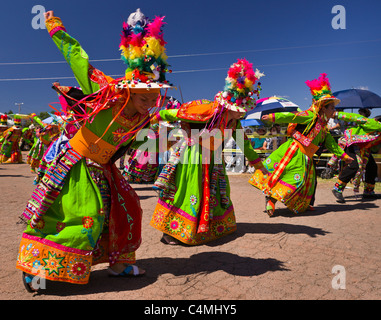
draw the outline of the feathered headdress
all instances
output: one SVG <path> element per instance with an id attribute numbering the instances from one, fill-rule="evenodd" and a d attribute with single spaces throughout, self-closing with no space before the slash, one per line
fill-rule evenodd
<path id="1" fill-rule="evenodd" d="M 332 95 L 331 86 L 328 78 L 326 73 L 322 73 L 318 79 L 311 80 L 306 82 L 307 85 L 310 89 L 313 104 L 330 100 L 330 102 L 332 102 L 336 105 L 341 101 Z"/>
<path id="2" fill-rule="evenodd" d="M 169 88 L 173 86 L 166 80 L 165 76 L 167 72 L 172 72 L 168 69 L 167 56 L 165 52 L 165 42 L 163 38 L 162 28 L 164 24 L 163 17 L 156 17 L 150 22 L 138 8 L 137 11 L 129 16 L 128 20 L 123 25 L 123 31 L 121 37 L 120 49 L 122 52 L 121 57 L 128 67 L 126 71 L 125 78 L 126 84 L 131 88 L 144 88 L 148 89 L 153 88 Z"/>
<path id="3" fill-rule="evenodd" d="M 7 126 L 7 115 L 5 114 L 3 115 L 1 115 L 0 120 L 0 126 Z"/>
<path id="4" fill-rule="evenodd" d="M 21 125 L 21 120 L 20 116 L 16 115 L 14 117 L 14 125 L 19 126 Z"/>
<path id="5" fill-rule="evenodd" d="M 260 85 L 259 81 L 255 89 L 256 82 L 265 74 L 259 72 L 258 69 L 254 72 L 252 64 L 245 59 L 238 59 L 237 63 L 235 63 L 230 67 L 225 83 L 224 91 L 217 93 L 216 100 L 224 107 L 234 111 L 245 112 L 255 107 L 255 95 L 259 98 L 260 89 Z"/>
<path id="6" fill-rule="evenodd" d="M 309 80 L 305 82 L 309 88 L 312 96 L 312 104 L 307 111 L 311 111 L 314 115 L 312 119 L 306 127 L 303 132 L 304 134 L 309 131 L 316 122 L 317 118 L 318 118 L 318 114 L 324 104 L 333 102 L 335 106 L 341 101 L 332 95 L 331 86 L 328 78 L 326 73 L 321 73 L 319 79 Z M 288 135 L 291 135 L 295 129 L 297 125 L 296 123 L 289 123 L 287 131 Z M 307 113 L 303 111 L 295 115 L 295 116 Z M 328 122 L 328 119 L 325 120 Z"/>

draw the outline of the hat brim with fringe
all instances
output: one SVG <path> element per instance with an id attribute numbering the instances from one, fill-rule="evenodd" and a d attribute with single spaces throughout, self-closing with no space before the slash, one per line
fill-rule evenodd
<path id="1" fill-rule="evenodd" d="M 325 95 L 327 96 L 323 96 L 318 100 L 314 103 L 319 103 L 323 105 L 328 103 L 333 102 L 335 106 L 336 107 L 341 101 L 341 100 L 331 95 Z"/>
<path id="2" fill-rule="evenodd" d="M 127 83 L 124 79 L 117 84 L 117 88 L 121 89 L 125 89 L 129 88 L 132 91 L 146 92 L 153 91 L 158 91 L 161 89 L 177 89 L 175 86 L 165 83 L 154 82 L 150 83 L 141 83 L 143 82 L 133 83 L 134 82 Z"/>
<path id="3" fill-rule="evenodd" d="M 239 105 L 230 101 L 226 98 L 223 96 L 223 92 L 221 91 L 215 96 L 215 100 L 223 107 L 229 110 L 237 112 L 245 113 L 249 111 L 250 110 L 254 109 L 255 105 L 256 105 L 255 102 L 250 103 L 242 103 Z"/>

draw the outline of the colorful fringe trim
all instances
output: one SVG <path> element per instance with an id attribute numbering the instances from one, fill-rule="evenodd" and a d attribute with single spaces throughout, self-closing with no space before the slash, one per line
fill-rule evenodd
<path id="1" fill-rule="evenodd" d="M 22 214 L 21 219 L 31 220 L 30 224 L 32 228 L 36 226 L 38 222 L 57 197 L 62 189 L 64 182 L 66 176 L 70 170 L 82 157 L 81 155 L 72 149 L 68 142 L 65 147 L 57 157 L 41 180 L 39 184 L 34 191 L 31 198 Z"/>
<path id="2" fill-rule="evenodd" d="M 174 152 L 171 155 L 167 163 L 162 170 L 154 184 L 153 189 L 159 191 L 159 195 L 161 199 L 165 199 L 173 201 L 177 188 L 175 183 L 176 167 L 179 162 L 182 155 L 183 155 L 184 151 L 188 144 L 184 141 L 181 146 L 176 148 Z"/>

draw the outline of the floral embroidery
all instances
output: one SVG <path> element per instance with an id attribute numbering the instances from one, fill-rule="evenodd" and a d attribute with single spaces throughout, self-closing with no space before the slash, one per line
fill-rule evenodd
<path id="1" fill-rule="evenodd" d="M 225 231 L 226 233 L 226 228 L 227 228 L 225 223 L 221 222 L 221 223 L 215 225 L 214 228 L 214 233 L 219 236 L 220 235 L 224 234 Z"/>
<path id="2" fill-rule="evenodd" d="M 193 206 L 197 204 L 197 197 L 195 195 L 191 195 L 190 198 L 190 202 L 192 206 L 193 204 Z"/>
<path id="3" fill-rule="evenodd" d="M 95 144 L 92 142 L 91 142 L 88 148 L 91 154 L 95 154 L 99 153 L 100 149 L 100 147 L 96 144 Z"/>
<path id="4" fill-rule="evenodd" d="M 37 229 L 41 230 L 45 227 L 45 223 L 43 219 L 40 219 L 37 223 L 35 227 Z"/>
<path id="5" fill-rule="evenodd" d="M 118 251 L 114 251 L 110 253 L 109 256 L 109 260 L 111 265 L 116 263 L 117 260 L 120 254 L 120 252 Z"/>
<path id="6" fill-rule="evenodd" d="M 72 266 L 71 271 L 74 275 L 79 276 L 85 274 L 86 270 L 87 269 L 85 264 L 81 262 L 77 262 Z"/>
<path id="7" fill-rule="evenodd" d="M 62 264 L 62 259 L 63 261 L 64 257 L 56 257 L 58 256 L 54 253 L 53 255 L 50 251 L 47 258 L 41 259 L 43 260 L 45 264 L 44 269 L 48 271 L 48 272 L 50 276 L 53 272 L 54 273 L 57 275 L 59 275 L 60 268 L 61 269 L 65 267 Z"/>
<path id="8" fill-rule="evenodd" d="M 63 230 L 66 226 L 66 224 L 61 222 L 57 222 L 56 227 L 56 229 L 57 233 L 58 233 Z"/>
<path id="9" fill-rule="evenodd" d="M 294 177 L 295 182 L 296 181 L 300 181 L 301 177 L 300 174 L 295 174 Z"/>
<path id="10" fill-rule="evenodd" d="M 89 262 L 81 258 L 77 258 L 69 262 L 67 268 L 67 272 L 70 277 L 74 279 L 79 280 L 84 279 L 89 273 L 91 268 Z"/>
<path id="11" fill-rule="evenodd" d="M 115 131 L 113 133 L 113 141 L 116 142 L 120 141 L 123 136 L 123 135 L 126 131 L 121 127 L 120 127 Z"/>
<path id="12" fill-rule="evenodd" d="M 36 269 L 40 269 L 41 264 L 39 260 L 35 260 L 32 265 L 32 268 Z"/>
<path id="13" fill-rule="evenodd" d="M 183 222 L 178 217 L 174 217 L 171 221 L 167 222 L 167 229 L 172 233 L 178 234 L 182 230 L 183 224 Z"/>
<path id="14" fill-rule="evenodd" d="M 92 218 L 87 216 L 85 216 L 84 218 L 83 216 L 82 223 L 84 227 L 84 228 L 89 229 L 91 228 L 94 222 Z"/>
<path id="15" fill-rule="evenodd" d="M 165 215 L 165 211 L 161 209 L 157 210 L 156 210 L 153 218 L 156 225 L 157 224 L 161 224 L 164 219 Z"/>
<path id="16" fill-rule="evenodd" d="M 112 156 L 114 154 L 114 150 L 110 150 L 110 148 L 108 151 L 106 148 L 101 156 L 101 158 L 107 162 Z"/>

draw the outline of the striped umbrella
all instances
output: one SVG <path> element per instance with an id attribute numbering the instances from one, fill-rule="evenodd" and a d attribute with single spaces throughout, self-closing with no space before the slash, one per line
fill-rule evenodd
<path id="1" fill-rule="evenodd" d="M 271 113 L 278 112 L 288 112 L 301 111 L 298 105 L 282 97 L 273 96 L 271 97 L 263 98 L 258 100 L 254 109 L 249 111 L 246 115 L 244 119 L 245 120 L 259 119 L 264 115 Z"/>

